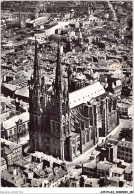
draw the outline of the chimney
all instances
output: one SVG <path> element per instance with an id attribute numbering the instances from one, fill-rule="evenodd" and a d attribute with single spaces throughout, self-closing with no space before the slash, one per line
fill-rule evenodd
<path id="1" fill-rule="evenodd" d="M 60 48 L 60 53 L 62 56 L 63 52 L 63 45 L 61 45 Z"/>
<path id="2" fill-rule="evenodd" d="M 114 90 L 115 86 L 114 81 L 112 84 L 112 87 Z"/>
<path id="3" fill-rule="evenodd" d="M 112 107 L 111 99 L 110 99 L 108 104 L 109 112 L 111 112 L 111 105 Z"/>
<path id="4" fill-rule="evenodd" d="M 15 75 L 13 75 L 13 80 L 15 80 Z"/>
<path id="5" fill-rule="evenodd" d="M 101 115 L 103 112 L 105 100 L 103 99 L 101 99 L 101 101 L 100 111 Z"/>
<path id="6" fill-rule="evenodd" d="M 106 162 L 106 156 L 104 159 L 104 162 Z"/>
<path id="7" fill-rule="evenodd" d="M 116 110 L 117 106 L 117 103 L 116 98 L 113 102 L 113 110 Z"/>
<path id="8" fill-rule="evenodd" d="M 17 169 L 15 167 L 13 170 L 13 175 L 16 176 L 17 176 Z"/>
<path id="9" fill-rule="evenodd" d="M 23 181 L 25 185 L 27 181 L 27 180 L 25 176 L 26 175 L 22 175 Z"/>

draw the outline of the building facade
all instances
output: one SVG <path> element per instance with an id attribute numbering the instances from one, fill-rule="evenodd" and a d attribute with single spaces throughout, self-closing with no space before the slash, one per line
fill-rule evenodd
<path id="1" fill-rule="evenodd" d="M 2 156 L 1 161 L 1 171 L 3 171 L 7 170 L 7 165 L 6 161 Z"/>
<path id="2" fill-rule="evenodd" d="M 62 160 L 72 160 L 79 155 L 83 153 L 97 143 L 100 127 L 103 136 L 107 135 L 114 127 L 118 125 L 118 119 L 115 100 L 113 100 L 111 105 L 109 109 L 108 108 L 109 104 L 107 98 L 112 99 L 106 95 L 103 86 L 98 82 L 93 84 L 69 93 L 70 82 L 72 81 L 69 73 L 65 76 L 63 76 L 63 72 L 61 64 L 61 56 L 60 47 L 58 46 L 57 56 L 55 81 L 52 82 L 51 93 L 49 88 L 49 94 L 47 91 L 44 77 L 42 77 L 41 72 L 39 65 L 38 54 L 37 41 L 35 41 L 35 53 L 34 70 L 34 74 L 31 79 L 29 83 L 29 98 L 30 126 L 29 130 L 30 136 L 30 152 L 40 151 L 53 156 L 58 157 Z M 110 123 L 108 125 L 108 118 L 111 118 L 110 122 L 113 122 L 115 124 L 110 127 Z M 107 102 L 102 103 L 103 99 Z M 100 120 L 98 118 L 101 113 Z M 102 111 L 100 114 L 100 107 Z M 109 99 L 109 103 L 111 102 Z"/>
<path id="3" fill-rule="evenodd" d="M 28 133 L 29 123 L 29 113 L 27 112 L 25 112 L 19 115 L 15 115 L 14 117 L 7 119 L 9 120 L 3 121 L 2 130 L 2 135 L 1 137 L 10 141 L 15 142 L 19 142 L 19 140 L 21 137 L 25 137 Z"/>
<path id="4" fill-rule="evenodd" d="M 126 141 L 119 141 L 117 151 L 117 158 L 126 161 L 124 162 L 132 163 L 132 142 Z"/>
<path id="5" fill-rule="evenodd" d="M 5 159 L 7 166 L 7 168 L 12 165 L 18 160 L 20 160 L 22 157 L 22 145 L 19 145 L 10 141 L 6 140 L 1 138 L 1 157 Z"/>

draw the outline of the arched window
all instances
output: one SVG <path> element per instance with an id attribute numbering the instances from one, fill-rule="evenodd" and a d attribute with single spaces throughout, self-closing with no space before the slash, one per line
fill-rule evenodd
<path id="1" fill-rule="evenodd" d="M 36 115 L 35 119 L 35 123 L 37 127 L 38 125 L 38 117 Z"/>
<path id="2" fill-rule="evenodd" d="M 25 136 L 26 132 L 26 124 L 23 124 L 23 133 Z"/>
<path id="3" fill-rule="evenodd" d="M 18 132 L 21 133 L 22 131 L 22 126 L 20 126 L 22 125 L 18 126 Z"/>
<path id="4" fill-rule="evenodd" d="M 86 134 L 86 142 L 89 142 L 89 131 L 87 131 Z"/>
<path id="5" fill-rule="evenodd" d="M 10 137 L 12 134 L 12 130 L 10 130 L 9 133 Z"/>
<path id="6" fill-rule="evenodd" d="M 80 144 L 78 144 L 77 147 L 77 151 L 80 151 Z"/>
<path id="7" fill-rule="evenodd" d="M 17 128 L 14 128 L 14 134 L 17 134 Z"/>
<path id="8" fill-rule="evenodd" d="M 62 106 L 62 113 L 65 114 L 65 103 L 63 101 Z"/>
<path id="9" fill-rule="evenodd" d="M 52 132 L 55 132 L 55 122 L 53 120 L 52 125 Z"/>
<path id="10" fill-rule="evenodd" d="M 26 127 L 26 124 L 23 124 L 23 128 L 25 131 Z"/>
<path id="11" fill-rule="evenodd" d="M 82 140 L 82 144 L 85 144 L 85 135 L 83 135 Z"/>
<path id="12" fill-rule="evenodd" d="M 94 132 L 92 128 L 91 130 L 91 138 L 93 141 L 94 137 Z"/>

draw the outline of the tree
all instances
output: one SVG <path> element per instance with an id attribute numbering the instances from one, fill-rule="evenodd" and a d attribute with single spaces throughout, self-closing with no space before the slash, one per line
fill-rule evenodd
<path id="1" fill-rule="evenodd" d="M 132 128 L 122 128 L 122 129 L 119 134 L 119 140 L 123 139 L 124 137 L 126 141 L 131 141 L 132 143 L 132 139 L 133 135 L 132 132 Z"/>

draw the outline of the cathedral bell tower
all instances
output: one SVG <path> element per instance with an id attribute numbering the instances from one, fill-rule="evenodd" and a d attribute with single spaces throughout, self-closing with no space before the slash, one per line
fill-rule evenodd
<path id="1" fill-rule="evenodd" d="M 35 50 L 34 67 L 34 71 L 33 76 L 32 76 L 30 81 L 29 82 L 29 108 L 30 118 L 29 127 L 30 145 L 30 150 L 31 152 L 35 152 L 36 150 L 40 151 L 42 150 L 42 146 L 41 142 L 42 142 L 41 136 L 42 120 L 42 115 L 44 110 L 42 102 L 46 101 L 45 100 L 45 94 L 44 90 L 45 86 L 44 80 L 41 76 L 41 71 L 39 65 L 38 46 L 38 44 L 36 38 L 35 39 Z"/>
<path id="2" fill-rule="evenodd" d="M 68 81 L 67 79 L 63 79 L 62 69 L 60 51 L 60 46 L 58 42 L 57 59 L 56 69 L 55 82 L 52 86 L 51 106 L 50 126 L 51 130 L 51 141 L 50 145 L 51 149 L 51 154 L 55 156 L 56 157 L 58 157 L 63 160 L 65 159 L 68 160 L 72 160 L 72 150 L 70 153 L 71 148 L 70 137 L 71 132 L 70 125 L 70 111 L 69 104 L 68 85 Z"/>

